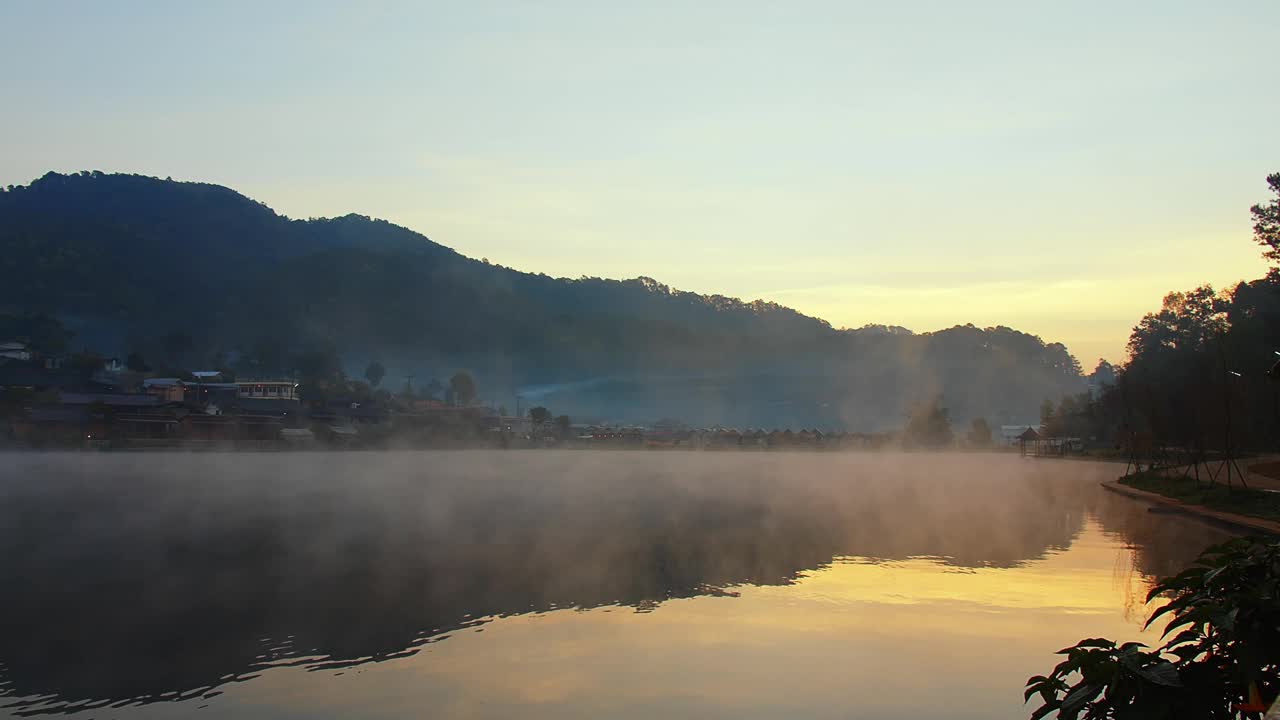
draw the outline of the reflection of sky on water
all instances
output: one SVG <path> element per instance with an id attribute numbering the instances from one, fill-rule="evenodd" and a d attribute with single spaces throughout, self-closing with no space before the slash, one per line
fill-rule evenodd
<path id="1" fill-rule="evenodd" d="M 741 717 L 1021 717 L 1021 682 L 1053 664 L 1053 651 L 1086 636 L 1138 637 L 1149 575 L 1173 571 L 1218 534 L 1186 520 L 1147 514 L 1142 506 L 1098 491 L 1095 480 L 1115 471 L 1107 466 L 961 457 L 949 461 L 951 475 L 939 480 L 936 456 L 717 456 L 652 454 L 562 454 L 512 453 L 496 458 L 468 454 L 376 456 L 310 456 L 304 459 L 350 480 L 332 484 L 292 477 L 248 488 L 121 483 L 111 494 L 64 479 L 77 493 L 7 492 L 0 500 L 26 510 L 0 540 L 26 539 L 27 561 L 10 552 L 3 567 L 28 572 L 28 591 L 1 601 L 7 631 L 0 645 L 0 676 L 12 713 L 120 705 L 107 716 L 398 717 L 419 714 L 472 717 L 656 716 Z M 420 485 L 425 461 L 437 461 L 429 474 L 468 480 Z M 144 488 L 153 500 L 122 504 L 119 497 Z M 539 479 L 502 482 L 517 467 Z M 278 470 L 277 455 L 256 460 Z"/>
<path id="2" fill-rule="evenodd" d="M 344 684 L 297 672 L 273 674 L 268 682 L 256 682 L 223 706 L 229 711 L 299 712 L 310 715 L 401 717 L 420 711 L 423 702 L 442 715 L 497 717 L 561 717 L 565 716 L 806 717 L 1021 717 L 1020 690 L 1024 677 L 1054 661 L 1051 652 L 1086 636 L 1147 637 L 1123 611 L 1127 582 L 1141 596 L 1149 584 L 1133 573 L 1118 579 L 1113 569 L 1117 556 L 1129 553 L 1090 521 L 1070 549 L 1017 568 L 956 569 L 927 558 L 873 564 L 853 557 L 805 574 L 792 586 L 740 587 L 738 597 L 670 600 L 640 618 L 632 609 L 612 607 L 509 617 L 487 623 L 482 634 L 459 633 L 403 662 L 369 666 Z"/>

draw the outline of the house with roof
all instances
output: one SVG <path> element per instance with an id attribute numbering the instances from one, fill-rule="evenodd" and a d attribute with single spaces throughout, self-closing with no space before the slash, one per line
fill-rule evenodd
<path id="1" fill-rule="evenodd" d="M 298 383 L 292 380 L 253 380 L 251 381 L 239 381 L 235 383 L 238 389 L 238 396 L 242 399 L 255 399 L 288 400 L 295 401 L 299 400 L 297 393 Z"/>
<path id="2" fill-rule="evenodd" d="M 309 414 L 310 408 L 305 404 L 290 399 L 246 398 L 241 396 L 238 400 L 238 414 L 242 417 L 270 417 L 278 419 L 287 427 L 304 427 L 309 421 Z"/>
<path id="3" fill-rule="evenodd" d="M 32 354 L 29 348 L 25 343 L 17 341 L 8 341 L 4 342 L 0 342 L 0 362 L 11 360 L 15 360 L 21 362 L 28 362 L 32 359 Z"/>
<path id="4" fill-rule="evenodd" d="M 206 409 L 207 414 L 220 414 L 236 405 L 239 389 L 237 383 L 209 382 L 185 383 L 184 403 L 190 406 Z"/>
<path id="5" fill-rule="evenodd" d="M 144 393 L 140 394 L 97 392 L 60 392 L 59 400 L 63 406 L 96 406 L 108 408 L 112 410 L 129 410 L 143 408 L 156 408 L 162 404 L 158 398 L 152 395 Z"/>
<path id="6" fill-rule="evenodd" d="M 144 393 L 158 397 L 162 403 L 182 403 L 185 398 L 185 382 L 178 378 L 151 378 L 143 381 L 143 389 Z"/>
<path id="7" fill-rule="evenodd" d="M 106 438 L 108 431 L 108 422 L 104 416 L 90 413 L 87 406 L 54 405 L 31 408 L 25 415 L 15 420 L 13 424 L 14 438 L 33 447 L 55 446 L 90 447 Z"/>

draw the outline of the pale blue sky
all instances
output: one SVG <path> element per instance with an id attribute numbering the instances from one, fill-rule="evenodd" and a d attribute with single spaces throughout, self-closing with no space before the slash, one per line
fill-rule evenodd
<path id="1" fill-rule="evenodd" d="M 400 223 L 471 256 L 548 275 L 650 276 L 684 289 L 775 300 L 846 327 L 878 322 L 931 330 L 962 323 L 1006 324 L 1066 343 L 1088 367 L 1100 355 L 1121 360 L 1128 329 L 1169 290 L 1256 277 L 1265 270 L 1250 237 L 1249 204 L 1266 199 L 1265 174 L 1280 170 L 1280 92 L 1276 76 L 1280 2 L 1001 2 L 618 3 L 266 3 L 0 2 L 0 184 L 25 183 L 51 169 L 136 172 L 226 184 L 295 218 L 358 212 Z"/>

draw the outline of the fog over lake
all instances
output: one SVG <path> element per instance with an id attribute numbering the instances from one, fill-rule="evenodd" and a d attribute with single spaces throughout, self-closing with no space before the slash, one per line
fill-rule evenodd
<path id="1" fill-rule="evenodd" d="M 1120 475 L 1122 465 L 989 454 L 444 451 L 315 453 L 25 453 L 0 457 L 0 717 L 54 714 L 88 718 L 635 717 L 1021 718 L 1023 682 L 1055 664 L 1054 652 L 1087 636 L 1142 640 L 1143 598 L 1153 578 L 1178 571 L 1225 532 L 1103 491 L 1097 483 Z"/>

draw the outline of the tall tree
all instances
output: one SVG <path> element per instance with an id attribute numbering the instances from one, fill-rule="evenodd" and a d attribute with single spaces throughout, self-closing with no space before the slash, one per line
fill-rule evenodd
<path id="1" fill-rule="evenodd" d="M 289 361 L 293 370 L 299 377 L 308 378 L 321 378 L 329 380 L 339 380 L 344 378 L 341 361 L 333 347 L 326 346 L 307 350 L 294 354 Z"/>
<path id="2" fill-rule="evenodd" d="M 329 345 L 296 353 L 289 361 L 292 369 L 299 381 L 298 395 L 304 400 L 321 402 L 329 400 L 345 391 L 347 385 L 340 359 L 334 349 Z"/>
<path id="3" fill-rule="evenodd" d="M 1053 402 L 1050 398 L 1046 398 L 1041 402 L 1039 414 L 1042 427 L 1048 427 L 1053 421 L 1055 407 Z"/>
<path id="4" fill-rule="evenodd" d="M 365 376 L 372 388 L 377 388 L 380 384 L 386 373 L 386 369 L 380 362 L 375 360 L 369 363 L 365 371 Z"/>
<path id="5" fill-rule="evenodd" d="M 250 349 L 241 359 L 242 370 L 245 375 L 264 379 L 285 372 L 287 363 L 286 359 L 287 355 L 285 346 L 279 337 L 271 333 L 260 337 L 253 342 Z"/>
<path id="6" fill-rule="evenodd" d="M 1116 374 L 1115 365 L 1100 357 L 1094 370 L 1089 377 L 1091 384 L 1098 387 L 1106 385 L 1114 385 L 1116 380 Z"/>
<path id="7" fill-rule="evenodd" d="M 974 418 L 971 424 L 967 439 L 970 445 L 974 447 L 987 447 L 991 445 L 992 439 L 992 431 L 985 418 Z"/>
<path id="8" fill-rule="evenodd" d="M 551 412 L 546 407 L 540 406 L 536 406 L 529 410 L 528 415 L 535 425 L 541 425 L 551 420 L 552 416 Z"/>
<path id="9" fill-rule="evenodd" d="M 450 383 L 449 387 L 454 404 L 465 406 L 472 404 L 477 395 L 476 385 L 471 375 L 464 370 L 453 375 L 450 379 Z"/>
<path id="10" fill-rule="evenodd" d="M 1253 230 L 1256 242 L 1266 248 L 1263 254 L 1265 258 L 1274 262 L 1280 262 L 1280 173 L 1273 173 L 1267 177 L 1267 182 L 1271 191 L 1276 197 L 1266 204 L 1256 204 L 1250 209 L 1254 222 Z"/>
<path id="11" fill-rule="evenodd" d="M 126 359 L 126 368 L 131 371 L 136 372 L 147 372 L 151 369 L 147 364 L 141 354 L 135 351 L 129 353 Z"/>
<path id="12" fill-rule="evenodd" d="M 1169 351 L 1200 351 L 1208 347 L 1212 340 L 1227 330 L 1227 310 L 1230 300 L 1229 295 L 1217 293 L 1211 285 L 1203 285 L 1190 291 L 1169 293 L 1164 298 L 1160 312 L 1146 314 L 1133 330 L 1128 345 L 1131 356 Z"/>
<path id="13" fill-rule="evenodd" d="M 929 401 L 916 405 L 909 416 L 905 434 L 908 444 L 932 447 L 940 447 L 949 444 L 953 437 L 948 409 L 941 406 L 941 398 L 935 397 Z"/>
<path id="14" fill-rule="evenodd" d="M 73 333 L 67 330 L 57 318 L 39 314 L 9 315 L 0 313 L 0 341 L 16 340 L 26 343 L 33 352 L 47 355 L 63 353 L 67 351 Z"/>
<path id="15" fill-rule="evenodd" d="M 175 329 L 164 336 L 161 340 L 162 347 L 170 364 L 175 365 L 181 365 L 187 360 L 187 356 L 194 347 L 194 341 L 191 335 L 184 329 Z"/>

